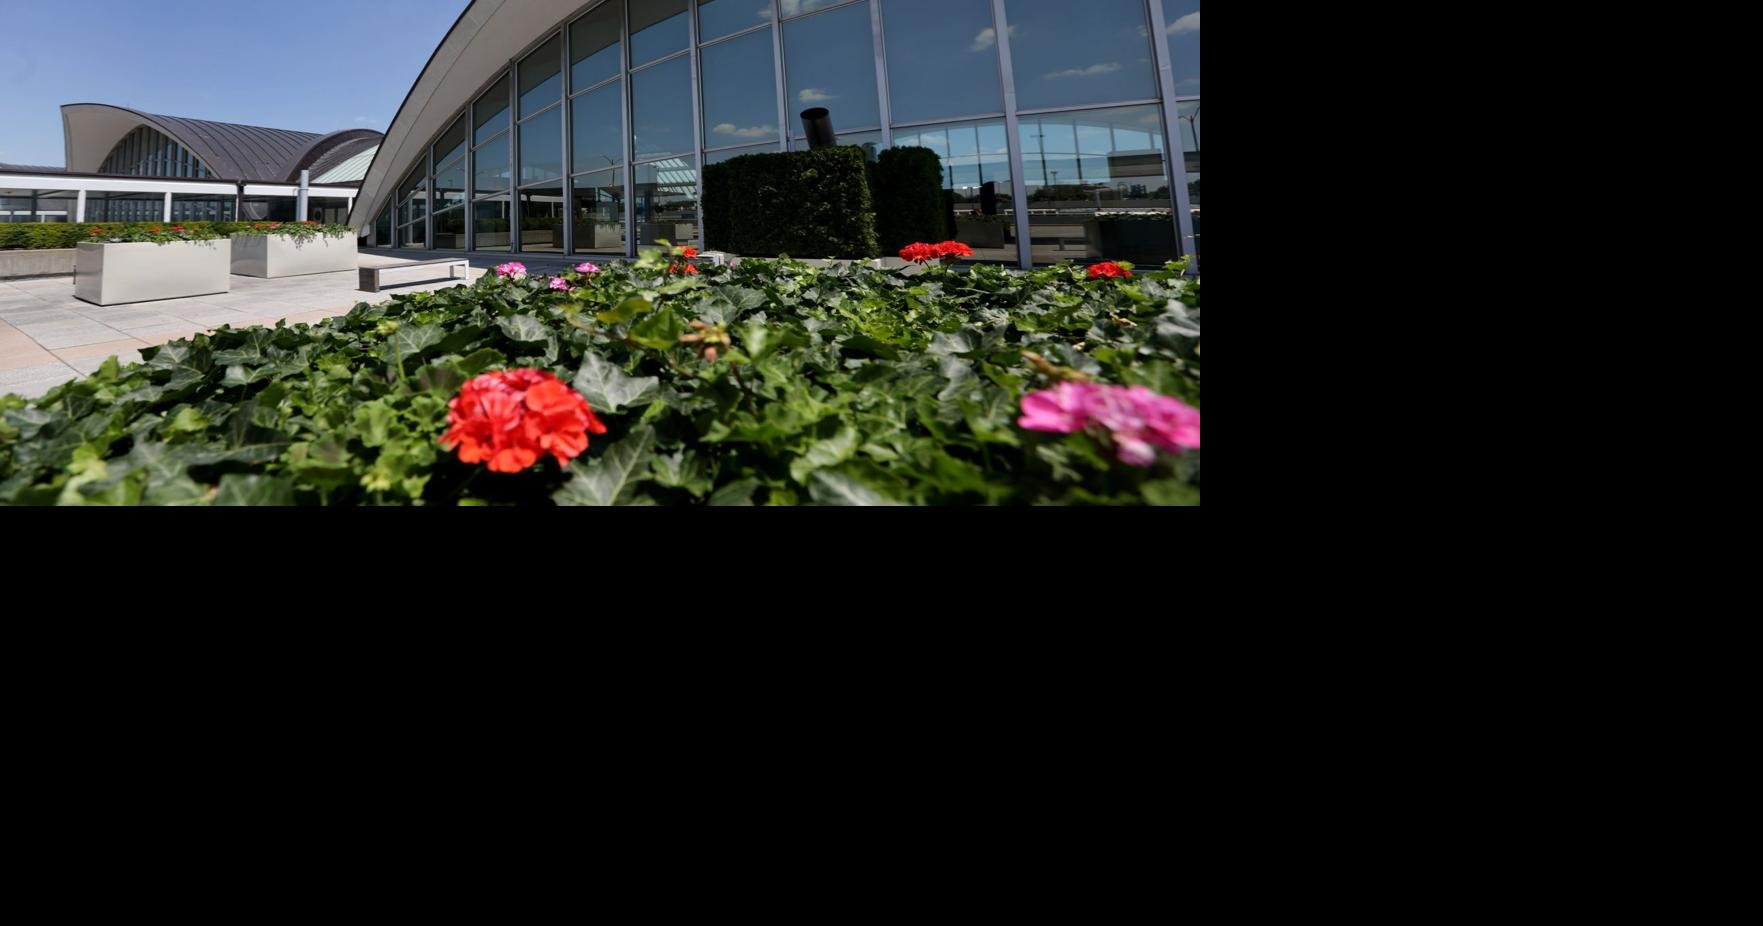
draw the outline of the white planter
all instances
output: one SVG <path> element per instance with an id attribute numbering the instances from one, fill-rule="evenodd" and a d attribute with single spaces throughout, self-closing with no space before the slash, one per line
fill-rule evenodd
<path id="1" fill-rule="evenodd" d="M 319 236 L 303 240 L 277 235 L 258 235 L 254 236 L 235 236 L 232 240 L 231 273 L 254 277 L 275 278 L 320 273 L 357 270 L 359 264 L 357 242 L 353 237 Z"/>
<path id="2" fill-rule="evenodd" d="M 230 292 L 231 242 L 226 239 L 203 241 L 179 241 L 168 243 L 78 243 L 75 273 L 75 297 L 96 305 L 113 305 Z"/>

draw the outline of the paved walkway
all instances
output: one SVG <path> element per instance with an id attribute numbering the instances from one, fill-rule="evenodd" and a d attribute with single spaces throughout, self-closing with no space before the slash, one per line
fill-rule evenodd
<path id="1" fill-rule="evenodd" d="M 390 288 L 376 294 L 361 292 L 356 271 L 271 279 L 232 275 L 230 293 L 190 298 L 99 307 L 74 298 L 72 276 L 0 281 L 0 394 L 16 393 L 32 399 L 65 382 L 93 372 L 111 355 L 126 363 L 140 360 L 139 348 L 161 344 L 225 325 L 241 328 L 260 324 L 272 327 L 278 321 L 311 322 L 347 313 L 359 302 L 378 304 L 399 294 L 461 285 L 460 280 L 431 279 L 447 267 L 415 269 L 389 278 Z M 362 266 L 389 265 L 403 262 L 394 256 L 362 253 Z M 479 278 L 485 270 L 473 266 L 470 278 Z M 422 281 L 427 275 L 432 281 L 401 284 L 400 280 Z"/>

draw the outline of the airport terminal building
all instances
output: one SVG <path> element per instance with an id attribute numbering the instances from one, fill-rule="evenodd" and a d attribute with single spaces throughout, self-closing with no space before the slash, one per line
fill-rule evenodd
<path id="1" fill-rule="evenodd" d="M 825 107 L 842 143 L 871 147 L 922 145 L 940 153 L 959 235 L 982 259 L 1023 266 L 1108 257 L 1106 242 L 1132 241 L 1134 253 L 1171 257 L 1196 252 L 1199 193 L 1199 0 L 742 0 L 473 0 L 428 62 L 371 159 L 349 213 L 371 247 L 475 253 L 628 256 L 660 240 L 701 245 L 697 200 L 702 166 L 749 153 L 805 148 L 802 110 Z"/>
<path id="2" fill-rule="evenodd" d="M 264 220 L 295 220 L 302 176 L 306 178 L 309 217 L 315 221 L 344 223 L 383 135 L 359 128 L 319 134 L 144 113 L 117 106 L 85 103 L 62 106 L 66 167 L 0 164 L 0 222 L 94 222 Z"/>

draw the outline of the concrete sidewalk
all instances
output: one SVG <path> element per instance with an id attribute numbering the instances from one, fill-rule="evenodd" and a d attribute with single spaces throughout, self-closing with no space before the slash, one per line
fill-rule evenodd
<path id="1" fill-rule="evenodd" d="M 191 298 L 102 307 L 74 299 L 72 276 L 0 281 L 0 394 L 16 393 L 32 399 L 71 379 L 89 374 L 113 354 L 125 363 L 138 361 L 140 348 L 157 345 L 226 325 L 240 328 L 258 325 L 274 326 L 277 321 L 310 322 L 347 313 L 358 303 L 378 304 L 400 294 L 462 285 L 462 280 L 431 279 L 427 282 L 397 283 L 377 294 L 359 292 L 356 271 L 271 279 L 231 276 L 231 293 Z M 393 279 L 419 281 L 448 272 L 446 267 L 414 269 Z M 394 256 L 362 253 L 362 266 L 391 265 L 403 262 Z M 473 266 L 469 279 L 481 277 L 485 271 Z"/>

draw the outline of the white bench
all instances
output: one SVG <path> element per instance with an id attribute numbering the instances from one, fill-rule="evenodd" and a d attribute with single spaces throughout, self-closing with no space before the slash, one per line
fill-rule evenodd
<path id="1" fill-rule="evenodd" d="M 359 267 L 359 290 L 376 294 L 381 291 L 381 276 L 384 272 L 431 266 L 449 265 L 449 280 L 456 279 L 452 267 L 457 266 L 464 268 L 467 279 L 469 279 L 469 259 L 462 258 L 448 258 L 402 263 L 376 267 Z"/>

